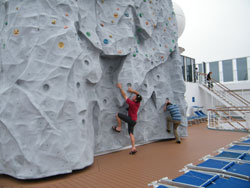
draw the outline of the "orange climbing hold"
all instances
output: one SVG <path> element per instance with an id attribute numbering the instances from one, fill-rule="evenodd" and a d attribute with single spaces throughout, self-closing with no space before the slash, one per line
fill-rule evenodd
<path id="1" fill-rule="evenodd" d="M 15 34 L 13 35 L 18 35 L 19 34 L 19 30 L 18 29 L 14 29 L 13 33 Z"/>
<path id="2" fill-rule="evenodd" d="M 104 24 L 103 23 L 99 24 L 103 27 L 104 27 Z"/>
<path id="3" fill-rule="evenodd" d="M 147 21 L 144 23 L 147 25 L 150 23 Z"/>
<path id="4" fill-rule="evenodd" d="M 117 18 L 118 18 L 118 13 L 114 13 L 114 17 Z"/>
<path id="5" fill-rule="evenodd" d="M 66 12 L 65 16 L 69 16 L 68 12 L 67 14 Z"/>
<path id="6" fill-rule="evenodd" d="M 122 54 L 122 50 L 118 50 L 118 54 Z"/>
<path id="7" fill-rule="evenodd" d="M 67 29 L 68 27 L 69 26 L 64 26 L 64 29 Z"/>
<path id="8" fill-rule="evenodd" d="M 64 43 L 63 42 L 59 42 L 58 45 L 59 48 L 64 48 Z"/>

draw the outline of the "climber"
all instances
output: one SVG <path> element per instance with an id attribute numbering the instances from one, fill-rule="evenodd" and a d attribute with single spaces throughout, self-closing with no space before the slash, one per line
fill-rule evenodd
<path id="1" fill-rule="evenodd" d="M 117 113 L 116 117 L 118 126 L 113 126 L 112 129 L 116 132 L 120 132 L 122 123 L 121 120 L 126 121 L 124 122 L 128 123 L 128 131 L 131 141 L 132 148 L 130 153 L 128 153 L 134 155 L 137 151 L 135 147 L 135 140 L 133 131 L 136 124 L 137 118 L 137 113 L 140 106 L 140 103 L 142 99 L 142 97 L 138 92 L 134 90 L 130 87 L 128 87 L 128 92 L 135 94 L 131 100 L 127 97 L 123 89 L 122 90 L 122 85 L 119 83 L 117 83 L 117 87 L 119 88 L 122 95 L 126 102 L 129 106 L 128 111 L 128 115 Z"/>
<path id="2" fill-rule="evenodd" d="M 170 102 L 168 98 L 167 97 L 166 102 L 164 106 L 164 111 L 166 111 L 170 112 L 170 116 L 167 116 L 167 131 L 168 133 L 172 132 L 170 130 L 170 123 L 173 123 L 174 134 L 176 139 L 176 143 L 180 144 L 181 142 L 180 137 L 178 133 L 177 127 L 178 129 L 178 127 L 181 123 L 181 114 L 178 106 L 171 103 Z"/>

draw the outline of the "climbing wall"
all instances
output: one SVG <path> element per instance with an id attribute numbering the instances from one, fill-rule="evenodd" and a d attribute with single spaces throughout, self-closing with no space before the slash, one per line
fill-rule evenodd
<path id="1" fill-rule="evenodd" d="M 55 1 L 45 0 L 2 0 L 0 4 L 0 146 L 0 173 L 7 174 L 20 179 L 29 179 L 46 177 L 58 174 L 69 173 L 73 170 L 83 168 L 92 164 L 94 155 L 122 149 L 131 145 L 125 122 L 120 134 L 111 130 L 111 126 L 116 125 L 115 113 L 126 113 L 127 106 L 116 85 L 119 81 L 130 98 L 131 94 L 126 91 L 129 86 L 140 92 L 143 98 L 139 111 L 137 124 L 134 132 L 137 144 L 144 144 L 158 139 L 174 138 L 173 133 L 166 133 L 166 113 L 162 110 L 167 96 L 174 103 L 179 104 L 183 117 L 183 121 L 179 131 L 183 136 L 187 136 L 185 119 L 186 103 L 184 99 L 185 86 L 182 76 L 181 68 L 182 64 L 178 49 L 176 20 L 171 0 L 59 0 Z"/>

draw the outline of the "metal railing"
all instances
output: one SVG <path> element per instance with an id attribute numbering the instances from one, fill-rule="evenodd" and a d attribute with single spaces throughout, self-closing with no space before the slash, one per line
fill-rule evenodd
<path id="1" fill-rule="evenodd" d="M 224 85 L 220 83 L 213 79 L 211 79 L 211 80 L 213 87 L 210 88 L 209 89 L 207 79 L 206 81 L 207 74 L 203 73 L 198 73 L 198 80 L 200 84 L 201 84 L 212 92 L 219 97 L 224 101 L 230 106 L 235 106 L 233 107 L 240 106 L 250 106 L 250 102 L 233 91 L 228 88 Z"/>
<path id="2" fill-rule="evenodd" d="M 234 130 L 250 132 L 250 107 L 246 107 L 246 106 L 241 107 L 237 106 L 239 107 L 221 107 L 212 109 L 208 109 L 208 128 L 214 129 L 227 130 Z M 235 112 L 240 112 L 245 112 L 241 114 Z"/>

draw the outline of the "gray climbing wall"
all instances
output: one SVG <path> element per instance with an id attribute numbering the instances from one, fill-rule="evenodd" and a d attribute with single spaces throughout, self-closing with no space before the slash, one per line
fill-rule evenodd
<path id="1" fill-rule="evenodd" d="M 143 99 L 138 116 L 138 122 L 135 129 L 136 144 L 143 144 L 160 139 L 173 138 L 173 134 L 169 134 L 165 131 L 166 115 L 163 111 L 163 107 L 166 97 L 180 106 L 183 117 L 183 123 L 179 130 L 183 136 L 187 136 L 185 116 L 186 104 L 184 98 L 185 86 L 182 76 L 180 55 L 178 50 L 176 21 L 171 0 L 59 0 L 55 1 L 47 0 L 0 0 L 0 173 L 7 174 L 20 179 L 31 179 L 66 173 L 91 165 L 95 154 L 105 153 L 121 149 L 130 145 L 127 127 L 123 126 L 121 133 L 116 133 L 111 130 L 111 126 L 116 124 L 115 113 L 120 112 L 126 113 L 126 105 L 115 83 L 121 82 L 125 91 L 130 86 L 142 93 Z"/>

